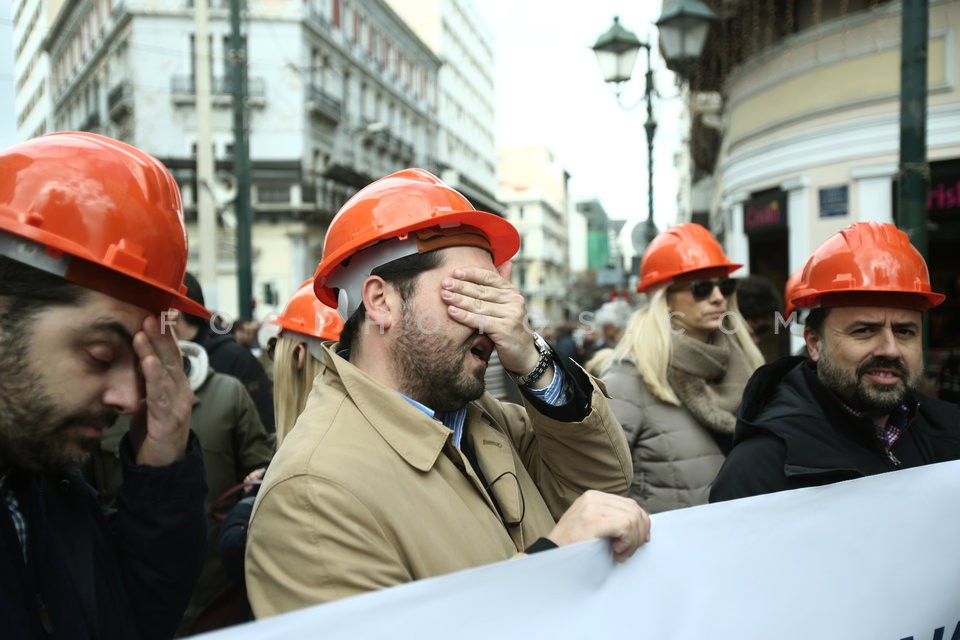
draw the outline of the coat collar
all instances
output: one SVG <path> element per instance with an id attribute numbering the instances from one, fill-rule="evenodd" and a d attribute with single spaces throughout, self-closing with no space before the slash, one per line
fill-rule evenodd
<path id="1" fill-rule="evenodd" d="M 421 471 L 427 471 L 433 467 L 448 439 L 452 438 L 452 431 L 439 421 L 430 417 L 412 405 L 397 392 L 377 382 L 347 360 L 336 354 L 337 343 L 324 345 L 324 369 L 328 369 L 338 376 L 346 392 L 362 415 L 381 436 L 408 464 Z M 323 376 L 327 371 L 320 371 Z"/>

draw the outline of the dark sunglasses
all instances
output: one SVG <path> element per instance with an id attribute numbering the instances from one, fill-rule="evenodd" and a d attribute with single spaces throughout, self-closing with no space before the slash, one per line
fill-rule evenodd
<path id="1" fill-rule="evenodd" d="M 709 298 L 716 286 L 719 290 L 725 299 L 735 292 L 737 287 L 737 281 L 731 278 L 724 278 L 722 279 L 712 279 L 694 280 L 678 284 L 670 288 L 674 292 L 689 288 L 696 302 Z"/>

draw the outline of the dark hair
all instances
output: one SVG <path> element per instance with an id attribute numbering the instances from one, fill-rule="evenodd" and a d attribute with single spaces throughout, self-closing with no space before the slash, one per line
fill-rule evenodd
<path id="1" fill-rule="evenodd" d="M 406 300 L 415 293 L 418 278 L 421 273 L 437 267 L 443 262 L 438 249 L 421 254 L 415 254 L 401 258 L 379 266 L 372 270 L 371 275 L 376 275 L 396 288 L 402 300 Z M 366 317 L 365 309 L 362 302 L 358 308 L 347 320 L 339 337 L 339 349 L 350 349 L 355 338 L 361 328 Z"/>
<path id="2" fill-rule="evenodd" d="M 186 287 L 185 295 L 191 300 L 205 307 L 205 302 L 202 288 L 198 280 L 190 271 L 184 273 L 183 283 Z M 204 318 L 183 312 L 180 315 L 188 324 L 194 327 L 199 327 L 204 324 Z"/>
<path id="3" fill-rule="evenodd" d="M 830 308 L 818 307 L 810 310 L 807 316 L 804 325 L 818 335 L 822 334 L 822 327 L 828 314 L 829 314 Z"/>
<path id="4" fill-rule="evenodd" d="M 31 318 L 45 308 L 55 305 L 74 305 L 82 301 L 88 290 L 82 286 L 5 256 L 0 256 L 0 297 L 5 298 L 8 304 L 3 313 L 3 326 L 8 327 L 12 323 L 20 323 Z"/>
<path id="5" fill-rule="evenodd" d="M 253 318 L 245 317 L 241 317 L 234 320 L 231 329 L 231 333 L 234 333 L 242 328 L 245 328 L 247 324 L 254 322 Z"/>
<path id="6" fill-rule="evenodd" d="M 763 276 L 751 275 L 739 280 L 736 293 L 738 310 L 745 319 L 754 320 L 766 317 L 772 317 L 774 313 L 783 309 L 778 291 L 769 279 Z"/>

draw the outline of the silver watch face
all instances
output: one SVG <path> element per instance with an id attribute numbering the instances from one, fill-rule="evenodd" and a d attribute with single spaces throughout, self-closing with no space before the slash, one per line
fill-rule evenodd
<path id="1" fill-rule="evenodd" d="M 540 356 L 536 367 L 531 371 L 521 376 L 513 376 L 516 382 L 521 386 L 525 386 L 538 379 L 545 373 L 552 355 L 552 351 L 549 345 L 538 333 L 534 332 L 533 336 L 536 347 Z"/>
<path id="2" fill-rule="evenodd" d="M 541 354 L 551 351 L 547 342 L 538 333 L 534 332 L 533 335 L 536 347 Z"/>

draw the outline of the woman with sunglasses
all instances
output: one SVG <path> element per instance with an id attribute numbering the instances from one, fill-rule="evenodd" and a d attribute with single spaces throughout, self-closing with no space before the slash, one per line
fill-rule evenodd
<path id="1" fill-rule="evenodd" d="M 732 444 L 736 412 L 748 377 L 764 362 L 735 303 L 736 282 L 728 276 L 743 265 L 731 263 L 714 237 L 703 226 L 685 222 L 656 235 L 641 259 L 639 292 L 648 294 L 649 306 L 634 313 L 603 377 L 616 416 L 624 428 L 633 453 L 634 478 L 629 495 L 650 513 L 707 503 L 711 484 Z"/>

